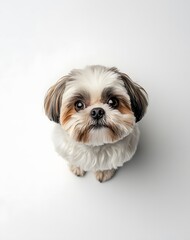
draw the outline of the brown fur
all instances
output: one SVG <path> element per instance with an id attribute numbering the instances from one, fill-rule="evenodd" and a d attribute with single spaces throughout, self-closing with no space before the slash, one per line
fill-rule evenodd
<path id="1" fill-rule="evenodd" d="M 125 73 L 120 73 L 120 78 L 124 83 L 126 89 L 130 97 L 131 104 L 131 108 L 136 118 L 136 122 L 140 121 L 144 115 L 146 111 L 148 104 L 147 98 L 147 94 L 145 90 L 139 85 L 131 80 L 128 75 L 124 74 Z"/>
<path id="2" fill-rule="evenodd" d="M 62 97 L 68 77 L 67 76 L 62 78 L 59 81 L 51 87 L 49 89 L 45 97 L 44 104 L 45 112 L 49 119 L 58 123 L 59 123 L 60 114 L 60 110 L 62 102 Z"/>
<path id="3" fill-rule="evenodd" d="M 112 124 L 109 124 L 110 134 L 111 139 L 113 142 L 117 140 L 119 135 L 120 135 L 119 131 L 116 127 L 111 125 Z"/>
<path id="4" fill-rule="evenodd" d="M 60 124 L 63 125 L 67 123 L 75 112 L 76 112 L 74 108 L 72 107 L 68 108 L 66 108 L 66 112 L 65 110 L 61 115 L 60 120 Z"/>
<path id="5" fill-rule="evenodd" d="M 119 105 L 117 109 L 123 114 L 132 114 L 131 107 L 128 101 L 126 99 L 125 100 L 123 96 L 116 96 L 119 101 Z"/>
<path id="6" fill-rule="evenodd" d="M 78 131 L 77 132 L 77 136 L 76 140 L 80 142 L 87 143 L 88 142 L 89 134 L 89 129 L 87 126 L 85 129 L 81 129 Z"/>

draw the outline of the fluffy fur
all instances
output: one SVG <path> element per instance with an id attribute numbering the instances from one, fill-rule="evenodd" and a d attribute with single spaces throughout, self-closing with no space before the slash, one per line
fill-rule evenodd
<path id="1" fill-rule="evenodd" d="M 92 171 L 96 172 L 96 178 L 101 182 L 110 179 L 115 173 L 114 169 L 122 166 L 127 161 L 131 159 L 135 152 L 138 144 L 139 134 L 137 123 L 144 116 L 147 106 L 147 95 L 145 91 L 142 87 L 135 83 L 125 74 L 120 72 L 115 68 L 109 68 L 97 66 L 89 66 L 84 69 L 76 69 L 71 71 L 69 75 L 65 76 L 49 89 L 46 95 L 44 104 L 46 115 L 53 121 L 57 123 L 54 130 L 53 139 L 56 150 L 59 154 L 69 162 L 71 170 L 77 175 L 83 176 L 85 171 Z"/>

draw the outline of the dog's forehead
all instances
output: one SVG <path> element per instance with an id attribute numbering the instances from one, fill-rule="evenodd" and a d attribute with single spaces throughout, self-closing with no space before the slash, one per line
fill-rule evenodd
<path id="1" fill-rule="evenodd" d="M 94 67 L 88 67 L 82 70 L 75 70 L 72 72 L 72 76 L 74 80 L 73 83 L 78 90 L 85 90 L 92 96 L 90 97 L 96 98 L 100 97 L 104 89 L 112 87 L 120 89 L 123 89 L 123 82 L 118 80 L 119 76 L 119 74 L 104 67 L 98 66 Z"/>

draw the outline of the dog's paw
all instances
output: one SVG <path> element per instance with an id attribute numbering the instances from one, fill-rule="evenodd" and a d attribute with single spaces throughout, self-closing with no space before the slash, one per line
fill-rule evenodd
<path id="1" fill-rule="evenodd" d="M 95 173 L 96 179 L 100 182 L 104 182 L 109 180 L 115 175 L 116 171 L 115 169 L 110 169 L 112 170 L 97 171 Z"/>
<path id="2" fill-rule="evenodd" d="M 80 167 L 77 167 L 73 165 L 71 165 L 70 168 L 71 172 L 77 176 L 81 176 L 80 177 L 84 176 L 86 172 L 85 171 L 80 169 Z"/>

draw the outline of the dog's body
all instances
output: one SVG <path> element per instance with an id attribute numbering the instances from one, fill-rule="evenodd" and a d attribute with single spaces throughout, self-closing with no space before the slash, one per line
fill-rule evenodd
<path id="1" fill-rule="evenodd" d="M 145 113 L 147 105 L 147 96 L 145 90 L 137 84 L 132 81 L 127 75 L 120 72 L 115 68 L 108 68 L 101 66 L 90 66 L 83 69 L 73 70 L 70 74 L 62 78 L 53 86 L 49 90 L 45 99 L 45 110 L 48 117 L 52 120 L 57 123 L 54 130 L 53 138 L 56 150 L 61 156 L 67 160 L 73 173 L 79 176 L 83 176 L 86 171 L 94 171 L 98 180 L 102 182 L 111 178 L 114 174 L 116 169 L 132 158 L 137 148 L 139 137 L 139 132 L 137 122 L 141 120 Z"/>

